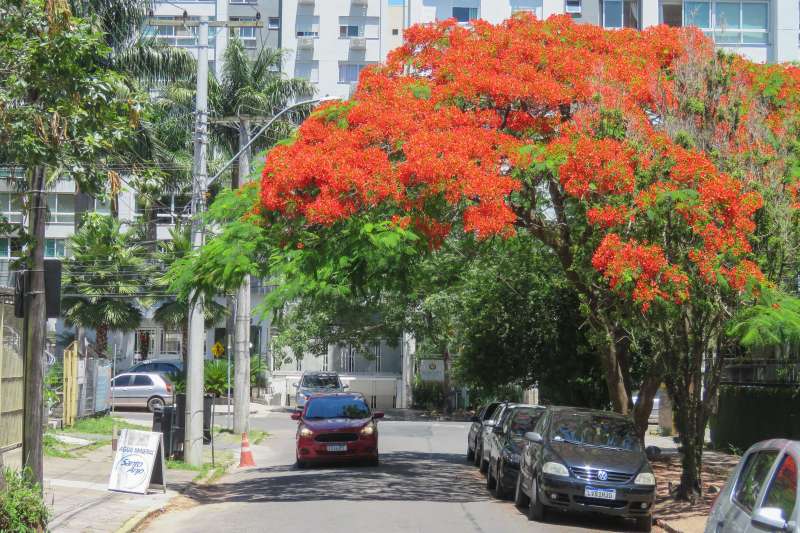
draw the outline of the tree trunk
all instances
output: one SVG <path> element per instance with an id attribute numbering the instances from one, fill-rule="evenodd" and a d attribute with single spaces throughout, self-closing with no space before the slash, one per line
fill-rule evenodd
<path id="1" fill-rule="evenodd" d="M 96 338 L 95 342 L 96 348 L 97 353 L 103 356 L 107 355 L 106 354 L 108 341 L 108 326 L 104 324 L 100 324 L 96 329 Z"/>
<path id="2" fill-rule="evenodd" d="M 26 288 L 25 303 L 24 413 L 23 420 L 23 466 L 28 469 L 33 477 L 41 486 L 43 479 L 43 450 L 42 445 L 43 427 L 43 403 L 44 357 L 46 326 L 46 318 L 44 284 L 44 256 L 46 213 L 45 169 L 38 165 L 32 171 L 30 187 L 30 232 L 34 239 L 29 262 L 29 283 Z"/>
<path id="3" fill-rule="evenodd" d="M 450 390 L 449 362 L 450 358 L 449 350 L 446 345 L 443 350 L 443 369 L 444 373 L 443 382 L 444 397 L 443 412 L 445 414 L 449 414 L 450 410 L 449 402 Z"/>
<path id="4" fill-rule="evenodd" d="M 186 319 L 181 326 L 182 341 L 181 346 L 181 350 L 182 360 L 185 368 L 187 360 L 188 350 L 188 346 L 189 338 L 188 333 L 189 329 L 188 324 L 188 315 Z"/>
<path id="5" fill-rule="evenodd" d="M 643 443 L 649 424 L 649 418 L 654 404 L 654 400 L 662 381 L 662 375 L 659 371 L 661 365 L 655 366 L 646 375 L 643 380 L 640 388 L 636 404 L 634 405 L 632 414 L 637 433 Z"/>
<path id="6" fill-rule="evenodd" d="M 251 291 L 251 281 L 249 275 L 245 275 L 240 286 L 237 291 L 237 300 L 235 321 L 234 352 L 235 359 L 234 374 L 234 433 L 242 433 L 248 431 L 249 425 L 250 379 L 250 337 L 251 307 L 250 303 Z M 250 162 L 249 151 L 245 150 L 239 157 L 238 164 L 233 176 L 239 178 L 233 183 L 237 188 L 246 181 L 250 172 Z M 241 119 L 239 124 L 240 140 L 240 149 L 247 145 L 250 139 L 249 121 Z"/>
<path id="7" fill-rule="evenodd" d="M 629 414 L 630 398 L 629 392 L 625 386 L 625 378 L 620 363 L 620 344 L 619 339 L 616 334 L 618 331 L 605 320 L 600 320 L 606 336 L 604 350 L 599 350 L 602 359 L 601 363 L 605 374 L 607 388 L 612 406 L 613 410 L 625 415 Z"/>

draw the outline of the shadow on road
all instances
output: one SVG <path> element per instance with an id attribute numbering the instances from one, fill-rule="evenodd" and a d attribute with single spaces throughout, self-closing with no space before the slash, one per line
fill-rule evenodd
<path id="1" fill-rule="evenodd" d="M 201 491 L 194 492 L 191 497 L 202 503 L 247 502 L 291 502 L 329 500 L 362 501 L 372 500 L 397 501 L 466 502 L 489 500 L 489 496 L 473 469 L 465 463 L 463 455 L 453 454 L 406 452 L 381 454 L 381 464 L 378 468 L 349 465 L 328 465 L 301 471 L 287 465 L 249 470 L 246 479 L 219 483 Z"/>

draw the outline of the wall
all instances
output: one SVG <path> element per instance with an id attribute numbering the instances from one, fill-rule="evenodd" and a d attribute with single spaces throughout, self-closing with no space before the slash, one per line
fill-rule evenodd
<path id="1" fill-rule="evenodd" d="M 12 291 L 5 289 L 0 289 L 0 454 L 4 448 L 14 447 L 22 442 L 23 403 L 23 359 L 21 342 L 22 326 L 22 320 L 14 317 L 13 308 Z"/>
<path id="2" fill-rule="evenodd" d="M 774 438 L 800 439 L 800 393 L 795 387 L 770 387 L 723 385 L 720 389 L 717 412 L 711 419 L 711 439 L 715 448 L 725 450 L 732 446 L 742 451 L 759 441 Z"/>

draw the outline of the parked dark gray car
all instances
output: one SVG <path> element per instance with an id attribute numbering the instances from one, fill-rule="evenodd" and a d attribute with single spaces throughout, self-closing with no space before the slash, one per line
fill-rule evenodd
<path id="1" fill-rule="evenodd" d="M 479 467 L 481 473 L 486 473 L 489 465 L 489 458 L 486 445 L 488 442 L 493 427 L 501 422 L 508 408 L 514 405 L 506 401 L 499 404 L 492 415 L 483 423 L 479 434 L 476 439 L 475 458 L 475 466 Z"/>
<path id="2" fill-rule="evenodd" d="M 521 455 L 526 443 L 524 435 L 533 430 L 544 412 L 545 408 L 541 406 L 519 404 L 508 408 L 502 421 L 493 427 L 489 434 L 485 443 L 485 447 L 489 457 L 486 484 L 495 497 L 502 499 L 513 494 L 516 484 L 520 463 Z"/>
<path id="3" fill-rule="evenodd" d="M 798 489 L 798 464 L 800 460 L 800 442 L 778 439 L 756 443 L 745 453 L 712 507 L 705 531 L 709 533 L 745 533 L 770 531 L 800 533 L 800 516 L 797 503 Z"/>
<path id="4" fill-rule="evenodd" d="M 500 404 L 500 402 L 493 402 L 481 407 L 476 415 L 472 417 L 472 423 L 469 430 L 467 438 L 467 462 L 474 462 L 477 446 L 477 441 L 482 432 L 484 422 L 490 419 L 496 409 Z"/>
<path id="5" fill-rule="evenodd" d="M 635 519 L 638 530 L 651 531 L 652 509 L 655 497 L 655 478 L 632 421 L 627 417 L 611 412 L 565 407 L 548 407 L 534 431 L 526 434 L 527 444 L 523 454 L 515 492 L 515 504 L 527 508 L 529 520 L 544 521 L 548 510 L 593 512 Z"/>

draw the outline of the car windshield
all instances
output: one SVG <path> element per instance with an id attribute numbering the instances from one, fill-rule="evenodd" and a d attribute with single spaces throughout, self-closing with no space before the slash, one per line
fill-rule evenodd
<path id="1" fill-rule="evenodd" d="M 541 409 L 529 408 L 518 408 L 513 412 L 509 428 L 511 436 L 520 438 L 524 437 L 525 433 L 532 431 L 541 417 L 543 410 Z"/>
<path id="2" fill-rule="evenodd" d="M 565 413 L 557 417 L 552 424 L 552 440 L 592 446 L 606 447 L 636 451 L 641 449 L 640 441 L 631 422 L 620 418 L 588 413 Z"/>
<path id="3" fill-rule="evenodd" d="M 313 375 L 308 375 L 303 377 L 301 386 L 311 388 L 339 388 L 339 381 L 337 376 Z"/>
<path id="4" fill-rule="evenodd" d="M 321 397 L 310 400 L 304 416 L 307 419 L 326 419 L 339 418 L 362 419 L 370 417 L 370 410 L 365 401 L 360 398 L 334 397 Z"/>

